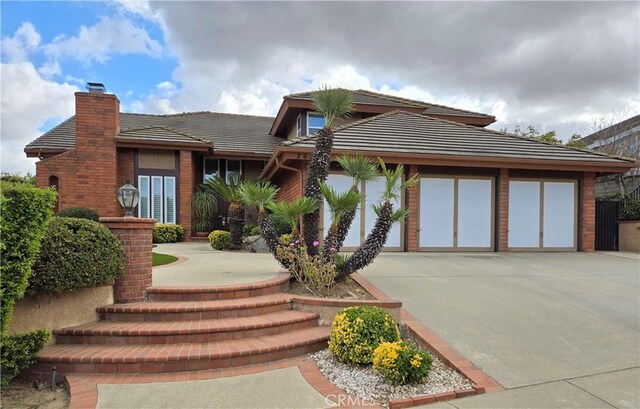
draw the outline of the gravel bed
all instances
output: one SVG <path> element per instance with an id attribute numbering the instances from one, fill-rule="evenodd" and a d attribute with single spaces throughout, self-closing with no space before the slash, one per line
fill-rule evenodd
<path id="1" fill-rule="evenodd" d="M 340 363 L 327 348 L 316 353 L 311 354 L 312 359 L 316 362 L 321 371 L 327 378 L 331 382 L 348 393 L 371 402 L 387 407 L 389 401 L 408 398 L 423 395 L 429 395 L 452 391 L 459 389 L 472 388 L 471 382 L 454 370 L 448 367 L 434 355 L 431 369 L 423 384 L 394 386 L 386 382 L 384 378 L 370 366 Z"/>

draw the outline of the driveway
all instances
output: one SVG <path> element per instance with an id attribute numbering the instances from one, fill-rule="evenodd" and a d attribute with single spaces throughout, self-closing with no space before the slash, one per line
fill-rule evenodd
<path id="1" fill-rule="evenodd" d="M 505 391 L 457 400 L 436 406 L 444 408 L 493 408 L 640 407 L 640 259 L 637 255 L 572 253 L 470 253 L 466 254 L 420 253 L 388 253 L 381 256 L 362 273 L 389 296 L 403 301 L 405 308 L 503 386 Z"/>

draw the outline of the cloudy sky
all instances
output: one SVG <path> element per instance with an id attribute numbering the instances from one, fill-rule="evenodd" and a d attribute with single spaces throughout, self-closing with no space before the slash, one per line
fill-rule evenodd
<path id="1" fill-rule="evenodd" d="M 246 2 L 7 2 L 1 2 L 1 170 L 35 172 L 34 160 L 25 158 L 23 146 L 73 113 L 73 92 L 84 89 L 85 81 L 104 82 L 109 92 L 119 95 L 123 112 L 167 113 L 204 110 L 274 116 L 284 94 L 314 89 L 323 84 L 366 89 L 489 113 L 498 117 L 494 129 L 533 124 L 541 131 L 556 130 L 563 139 L 576 132 L 587 134 L 594 120 L 614 115 L 621 119 L 640 113 L 640 2 L 391 2 Z"/>

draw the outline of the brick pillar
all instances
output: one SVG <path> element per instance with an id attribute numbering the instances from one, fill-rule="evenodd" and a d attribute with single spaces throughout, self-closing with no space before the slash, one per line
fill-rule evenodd
<path id="1" fill-rule="evenodd" d="M 190 241 L 192 233 L 191 225 L 192 215 L 190 202 L 195 188 L 192 155 L 191 151 L 180 151 L 179 164 L 179 218 L 178 223 L 184 227 L 185 231 L 184 241 Z"/>
<path id="2" fill-rule="evenodd" d="M 407 226 L 407 251 L 414 252 L 418 250 L 418 231 L 419 227 L 418 223 L 419 213 L 419 184 L 417 184 L 408 189 L 408 202 L 406 206 L 409 211 Z M 408 176 L 410 177 L 418 173 L 418 169 L 417 165 L 409 165 Z"/>
<path id="3" fill-rule="evenodd" d="M 509 170 L 505 168 L 501 168 L 498 183 L 499 184 L 498 189 L 498 251 L 508 251 L 508 225 L 509 203 Z"/>
<path id="4" fill-rule="evenodd" d="M 122 276 L 116 280 L 114 287 L 114 298 L 116 303 L 127 303 L 144 301 L 146 297 L 146 289 L 152 285 L 152 230 L 157 220 L 151 218 L 121 217 L 104 217 L 99 220 L 114 233 L 122 241 L 125 252 L 125 270 Z"/>
<path id="5" fill-rule="evenodd" d="M 585 172 L 582 179 L 581 192 L 581 200 L 580 227 L 581 237 L 579 251 L 591 252 L 595 251 L 595 196 L 596 188 L 595 173 L 591 172 Z"/>

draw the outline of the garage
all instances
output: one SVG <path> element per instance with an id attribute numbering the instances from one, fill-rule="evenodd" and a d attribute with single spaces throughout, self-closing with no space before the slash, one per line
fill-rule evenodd
<path id="1" fill-rule="evenodd" d="M 508 249 L 525 250 L 577 250 L 577 180 L 525 180 L 510 180 L 509 189 Z"/>
<path id="2" fill-rule="evenodd" d="M 350 230 L 345 240 L 343 247 L 344 250 L 354 250 L 359 247 L 373 227 L 377 217 L 371 206 L 376 203 L 380 202 L 385 186 L 385 179 L 381 176 L 361 185 L 360 190 L 364 195 L 364 199 L 356 214 Z M 386 251 L 403 251 L 403 226 L 398 223 L 393 226 L 384 249 Z M 350 189 L 354 181 L 351 177 L 341 174 L 330 174 L 327 179 L 328 185 L 338 192 L 344 192 Z M 331 218 L 329 209 L 325 201 L 323 206 L 322 217 L 322 226 L 328 225 Z M 396 209 L 402 205 L 399 201 L 395 201 L 393 204 Z"/>
<path id="3" fill-rule="evenodd" d="M 473 177 L 424 176 L 420 179 L 419 192 L 419 249 L 426 251 L 493 251 L 494 217 L 494 178 Z"/>

